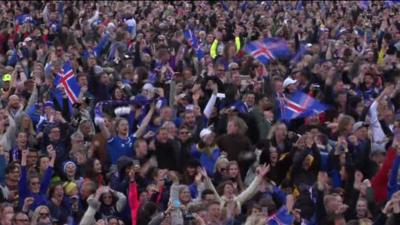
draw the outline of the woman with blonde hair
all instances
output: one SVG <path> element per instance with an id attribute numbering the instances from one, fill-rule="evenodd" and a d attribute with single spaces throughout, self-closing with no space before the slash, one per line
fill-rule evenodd
<path id="1" fill-rule="evenodd" d="M 274 125 L 273 125 L 271 129 L 267 139 L 268 139 L 270 146 L 274 147 L 277 149 L 279 153 L 283 153 L 288 152 L 292 149 L 292 144 L 293 142 L 289 138 L 286 124 L 285 124 L 281 122 L 278 122 Z"/>
<path id="2" fill-rule="evenodd" d="M 18 132 L 23 132 L 27 133 L 28 137 L 28 141 L 30 146 L 32 146 L 36 145 L 37 141 L 36 137 L 36 133 L 31 119 L 29 115 L 25 113 L 22 113 L 16 117 L 16 123 Z"/>
<path id="3" fill-rule="evenodd" d="M 348 115 L 343 115 L 339 117 L 338 122 L 338 134 L 346 136 L 346 137 L 352 133 L 353 124 L 355 123 L 354 118 Z"/>
<path id="4" fill-rule="evenodd" d="M 227 174 L 228 178 L 232 180 L 236 185 L 235 190 L 236 188 L 236 191 L 240 193 L 240 192 L 244 190 L 245 187 L 244 186 L 242 178 L 240 173 L 240 169 L 239 165 L 237 161 L 231 161 L 228 163 L 227 170 Z"/>
<path id="5" fill-rule="evenodd" d="M 218 183 L 222 182 L 222 181 L 227 174 L 227 169 L 229 162 L 225 154 L 222 154 L 217 160 L 215 164 L 215 170 L 213 174 L 213 181 L 214 183 Z"/>
<path id="6" fill-rule="evenodd" d="M 39 205 L 34 211 L 32 215 L 31 225 L 44 224 L 51 224 L 50 212 L 49 208 L 45 205 Z"/>

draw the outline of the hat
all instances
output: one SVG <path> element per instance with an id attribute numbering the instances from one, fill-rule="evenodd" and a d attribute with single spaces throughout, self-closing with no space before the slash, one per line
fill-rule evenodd
<path id="1" fill-rule="evenodd" d="M 212 134 L 212 130 L 209 128 L 205 128 L 201 130 L 200 134 L 200 138 L 202 139 L 207 136 L 211 134 Z"/>
<path id="2" fill-rule="evenodd" d="M 368 124 L 362 121 L 357 121 L 359 122 L 356 122 L 353 126 L 352 132 L 354 133 L 355 132 L 359 129 L 363 127 L 368 127 Z"/>
<path id="3" fill-rule="evenodd" d="M 144 84 L 144 85 L 142 89 L 145 90 L 150 91 L 150 92 L 154 91 L 154 87 L 151 83 L 148 83 Z"/>
<path id="4" fill-rule="evenodd" d="M 74 190 L 77 188 L 78 188 L 76 183 L 71 181 L 64 183 L 63 187 L 64 187 L 65 194 L 69 195 L 68 196 L 72 195 Z"/>
<path id="5" fill-rule="evenodd" d="M 10 74 L 7 73 L 3 75 L 2 79 L 4 82 L 9 81 L 11 81 L 12 78 Z"/>
<path id="6" fill-rule="evenodd" d="M 63 172 L 66 173 L 66 169 L 68 165 L 72 165 L 76 167 L 76 164 L 72 161 L 68 160 L 70 161 L 65 161 L 63 164 Z"/>
<path id="7" fill-rule="evenodd" d="M 297 80 L 292 79 L 291 77 L 288 77 L 284 80 L 283 84 L 283 88 L 285 88 L 289 86 L 290 85 L 297 83 Z"/>

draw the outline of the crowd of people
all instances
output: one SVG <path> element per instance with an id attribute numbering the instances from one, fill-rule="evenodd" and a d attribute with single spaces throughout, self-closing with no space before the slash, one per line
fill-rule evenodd
<path id="1" fill-rule="evenodd" d="M 400 223 L 400 5 L 393 1 L 97 1 L 0 1 L 0 225 L 94 225 L 148 225 L 166 224 L 171 225 L 299 224 L 322 225 L 361 224 L 394 225 Z M 272 57 L 267 64 L 257 60 L 243 50 L 248 43 L 274 37 L 285 41 L 291 50 L 291 57 Z M 282 120 L 282 112 L 287 109 L 288 100 L 300 91 L 328 106 L 328 110 Z"/>

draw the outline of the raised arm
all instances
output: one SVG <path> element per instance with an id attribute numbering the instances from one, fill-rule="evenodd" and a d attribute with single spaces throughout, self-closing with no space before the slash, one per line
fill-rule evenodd
<path id="1" fill-rule="evenodd" d="M 138 138 L 142 136 L 148 125 L 153 115 L 155 109 L 155 105 L 153 104 L 152 104 L 149 111 L 145 117 L 144 118 L 140 126 L 136 132 L 135 132 L 134 136 Z"/>
<path id="2" fill-rule="evenodd" d="M 213 92 L 205 108 L 203 113 L 205 117 L 209 119 L 212 113 L 212 111 L 216 102 L 217 98 L 218 87 L 217 84 L 214 84 L 213 87 Z"/>
<path id="3" fill-rule="evenodd" d="M 205 188 L 212 190 L 218 202 L 219 201 L 221 205 L 223 202 L 222 198 L 221 197 L 218 193 L 213 184 L 211 180 L 208 176 L 205 168 L 202 168 L 201 171 L 200 171 L 204 178 Z"/>
<path id="4" fill-rule="evenodd" d="M 27 169 L 26 164 L 27 166 L 27 161 L 28 149 L 24 149 L 26 150 L 22 150 L 21 157 L 21 174 L 19 182 L 19 190 L 18 188 L 19 194 L 19 205 L 22 206 L 24 202 L 25 198 L 28 194 L 28 186 Z"/>
<path id="5" fill-rule="evenodd" d="M 54 149 L 52 145 L 48 145 L 50 146 L 47 146 L 47 151 L 50 158 L 49 166 L 45 172 L 44 177 L 41 183 L 40 188 L 40 193 L 44 193 L 43 194 L 47 193 L 47 191 L 49 187 L 53 173 L 53 169 L 55 164 L 56 155 L 56 151 Z"/>
<path id="6" fill-rule="evenodd" d="M 116 203 L 116 208 L 118 212 L 122 212 L 122 211 L 124 208 L 126 204 L 127 200 L 126 196 L 123 193 L 113 190 L 110 189 L 111 193 L 118 198 L 118 199 Z"/>
<path id="7" fill-rule="evenodd" d="M 236 199 L 239 203 L 241 205 L 257 193 L 257 189 L 263 178 L 269 171 L 270 169 L 270 167 L 265 165 L 263 165 L 258 168 L 257 169 L 257 175 L 256 177 L 246 190 L 245 190 L 236 197 Z"/>
<path id="8" fill-rule="evenodd" d="M 104 118 L 100 117 L 101 116 L 96 116 L 95 119 L 95 124 L 99 126 L 101 133 L 103 136 L 107 141 L 111 138 L 111 134 L 109 130 L 105 125 L 104 122 Z"/>
<path id="9" fill-rule="evenodd" d="M 5 172 L 6 164 L 4 148 L 1 144 L 0 147 L 0 183 L 4 183 L 3 182 L 5 179 Z"/>

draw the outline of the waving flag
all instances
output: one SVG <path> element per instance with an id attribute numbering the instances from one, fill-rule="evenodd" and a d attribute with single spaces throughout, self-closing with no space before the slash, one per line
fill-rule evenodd
<path id="1" fill-rule="evenodd" d="M 292 57 L 293 62 L 298 63 L 302 58 L 307 51 L 306 45 L 305 44 L 301 44 L 297 52 L 293 57 L 293 59 Z"/>
<path id="2" fill-rule="evenodd" d="M 32 14 L 27 13 L 29 14 L 23 14 L 16 17 L 16 22 L 19 26 L 20 25 L 27 23 L 33 23 L 35 22 L 32 16 L 30 15 Z"/>
<path id="3" fill-rule="evenodd" d="M 66 93 L 70 103 L 73 104 L 78 102 L 78 97 L 80 92 L 80 88 L 77 82 L 76 77 L 73 71 L 70 61 L 66 61 L 62 69 L 56 76 L 53 82 L 54 86 L 59 86 L 59 85 L 63 87 Z"/>
<path id="4" fill-rule="evenodd" d="M 286 41 L 280 39 L 272 38 L 266 38 L 265 40 L 259 41 L 249 42 L 251 43 L 246 44 L 245 49 L 246 52 L 259 61 L 265 64 L 269 63 L 279 58 L 289 57 L 291 54 L 291 52 Z"/>
<path id="5" fill-rule="evenodd" d="M 293 94 L 293 95 L 290 99 L 286 98 L 284 101 L 284 105 L 282 108 L 281 119 L 286 121 L 291 120 L 297 118 L 302 118 L 316 114 L 318 114 L 328 109 L 329 107 L 310 96 L 302 92 L 297 92 Z"/>
<path id="6" fill-rule="evenodd" d="M 205 56 L 203 55 L 205 55 L 203 51 L 200 47 L 199 42 L 196 36 L 192 30 L 193 29 L 188 29 L 184 31 L 184 37 L 185 39 L 194 50 L 195 50 L 197 58 L 200 60 Z"/>

